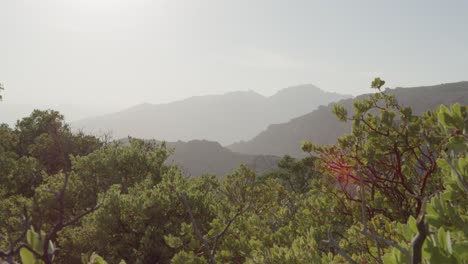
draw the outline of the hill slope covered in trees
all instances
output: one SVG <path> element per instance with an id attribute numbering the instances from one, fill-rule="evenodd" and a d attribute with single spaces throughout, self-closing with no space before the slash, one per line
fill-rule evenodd
<path id="1" fill-rule="evenodd" d="M 217 142 L 202 140 L 194 140 L 186 142 L 168 142 L 167 146 L 174 149 L 174 153 L 168 157 L 167 163 L 177 165 L 185 176 L 199 176 L 205 174 L 217 175 L 222 177 L 235 170 L 242 163 L 257 173 L 261 174 L 276 169 L 280 158 L 275 156 L 267 155 L 255 155 L 236 153 L 228 149 L 223 147 Z"/>
<path id="2" fill-rule="evenodd" d="M 251 169 L 257 173 L 261 174 L 272 171 L 276 169 L 280 158 L 276 156 L 266 155 L 255 155 L 236 153 L 222 146 L 218 142 L 203 140 L 192 140 L 186 142 L 182 141 L 164 143 L 171 152 L 166 161 L 166 165 L 175 165 L 179 167 L 183 175 L 189 177 L 196 176 L 200 176 L 204 174 L 216 175 L 222 178 L 226 175 L 235 170 L 240 164 L 244 164 L 247 168 Z M 151 140 L 145 141 L 159 146 L 162 142 Z M 127 138 L 117 141 L 128 145 L 129 141 Z"/>
<path id="3" fill-rule="evenodd" d="M 251 154 L 283 155 L 288 154 L 297 157 L 302 157 L 304 154 L 300 149 L 301 142 L 306 140 L 311 141 L 317 144 L 333 144 L 341 136 L 351 131 L 351 122 L 343 123 L 336 119 L 332 112 L 333 103 L 327 106 L 321 106 L 317 110 L 294 119 L 286 123 L 270 125 L 267 129 L 248 141 L 244 142 L 238 142 L 227 147 L 235 152 Z M 420 114 L 429 109 L 433 109 L 442 104 L 447 105 L 455 103 L 468 104 L 468 82 L 458 82 L 424 87 L 408 88 L 397 88 L 386 91 L 395 95 L 399 103 L 405 106 L 412 106 L 414 114 Z M 355 101 L 370 97 L 368 94 L 359 96 L 356 98 L 343 100 L 337 103 L 343 105 L 350 112 L 352 112 L 352 106 Z"/>

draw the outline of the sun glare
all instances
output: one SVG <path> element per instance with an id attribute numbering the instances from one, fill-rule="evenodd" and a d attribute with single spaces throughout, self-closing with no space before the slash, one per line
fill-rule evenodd
<path id="1" fill-rule="evenodd" d="M 111 30 L 114 28 L 119 28 L 123 25 L 130 26 L 133 24 L 141 24 L 144 18 L 149 15 L 157 17 L 161 14 L 162 4 L 166 1 L 162 0 L 151 1 L 147 0 L 66 0 L 60 3 L 65 11 L 66 12 L 63 16 L 64 22 L 63 26 L 69 29 L 71 28 L 77 31 L 90 31 L 102 29 Z"/>

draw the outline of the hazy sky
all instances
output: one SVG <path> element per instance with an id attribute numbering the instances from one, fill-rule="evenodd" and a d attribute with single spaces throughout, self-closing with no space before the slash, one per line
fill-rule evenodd
<path id="1" fill-rule="evenodd" d="M 395 1 L 348 1 L 325 1 L 183 0 L 0 0 L 0 82 L 5 84 L 4 103 L 62 104 L 128 106 L 143 102 L 160 103 L 192 96 L 250 89 L 269 96 L 281 88 L 303 83 L 312 83 L 326 90 L 352 94 L 369 92 L 369 82 L 375 76 L 380 75 L 392 86 L 411 86 L 468 80 L 468 1 Z"/>

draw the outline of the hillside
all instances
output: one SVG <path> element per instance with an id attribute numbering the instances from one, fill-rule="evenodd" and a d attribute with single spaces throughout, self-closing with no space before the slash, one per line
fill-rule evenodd
<path id="1" fill-rule="evenodd" d="M 110 132 L 115 139 L 129 136 L 148 139 L 155 139 L 169 141 L 203 139 L 220 142 L 222 144 L 228 144 L 240 140 L 252 138 L 271 124 L 286 122 L 293 118 L 310 112 L 320 105 L 325 105 L 331 102 L 340 100 L 349 96 L 326 92 L 312 85 L 301 85 L 284 89 L 272 96 L 266 97 L 252 91 L 233 92 L 221 95 L 198 96 L 167 104 L 143 104 L 115 113 L 82 120 L 72 123 L 73 129 L 81 129 L 88 133 L 99 134 Z"/>
<path id="2" fill-rule="evenodd" d="M 188 177 L 195 176 L 199 176 L 205 174 L 215 175 L 221 178 L 234 170 L 243 164 L 260 174 L 277 169 L 277 164 L 281 158 L 270 155 L 255 155 L 236 153 L 222 146 L 217 142 L 202 140 L 193 140 L 185 142 L 184 141 L 170 142 L 166 142 L 166 147 L 173 152 L 168 158 L 165 163 L 168 165 L 177 165 L 183 175 Z M 124 138 L 117 141 L 126 145 L 129 144 L 129 138 Z M 161 144 L 161 142 L 156 140 L 146 140 L 146 142 L 154 144 Z"/>
<path id="3" fill-rule="evenodd" d="M 332 104 L 325 106 L 321 106 L 316 110 L 310 113 L 294 119 L 286 123 L 270 125 L 267 129 L 249 141 L 232 144 L 228 148 L 235 152 L 253 154 L 264 154 L 281 156 L 287 154 L 297 157 L 301 157 L 305 154 L 301 151 L 300 145 L 302 141 L 307 140 L 319 144 L 333 144 L 337 138 L 350 131 L 351 127 L 351 122 L 344 123 L 339 122 L 335 116 L 331 113 Z M 466 105 L 468 104 L 468 81 L 431 86 L 410 88 L 399 88 L 388 90 L 387 91 L 395 94 L 399 102 L 403 105 L 412 107 L 414 113 L 419 114 L 427 110 L 432 109 L 442 104 L 460 103 Z M 346 99 L 338 102 L 346 107 L 351 114 L 352 112 L 352 105 L 355 100 L 361 100 L 369 95 L 362 95 L 352 99 Z"/>
<path id="4" fill-rule="evenodd" d="M 279 157 L 264 155 L 254 155 L 235 153 L 223 147 L 218 143 L 204 140 L 192 140 L 194 141 L 184 142 L 181 141 L 168 143 L 168 147 L 174 148 L 174 153 L 168 158 L 167 163 L 178 165 L 184 175 L 189 176 L 198 176 L 204 174 L 213 174 L 221 177 L 231 172 L 241 164 L 243 164 L 259 173 L 261 173 L 276 169 Z"/>

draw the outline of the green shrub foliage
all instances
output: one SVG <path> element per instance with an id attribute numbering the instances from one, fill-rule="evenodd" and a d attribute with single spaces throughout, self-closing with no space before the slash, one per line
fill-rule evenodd
<path id="1" fill-rule="evenodd" d="M 320 146 L 305 141 L 301 148 L 311 156 L 301 160 L 286 156 L 279 163 L 278 170 L 259 176 L 242 164 L 229 175 L 205 175 L 189 178 L 182 176 L 180 169 L 165 163 L 172 151 L 165 146 L 136 139 L 109 142 L 81 133 L 73 133 L 57 111 L 37 111 L 17 122 L 15 128 L 0 125 L 0 260 L 9 263 L 252 263 L 468 263 L 468 141 L 467 107 L 457 104 L 431 109 L 421 115 L 414 115 L 411 108 L 400 105 L 393 96 L 381 90 L 386 82 L 376 77 L 371 86 L 377 92 L 366 99 L 356 102 L 352 111 L 338 104 L 332 109 L 339 120 L 354 124 L 351 133 L 338 139 L 336 145 Z"/>

